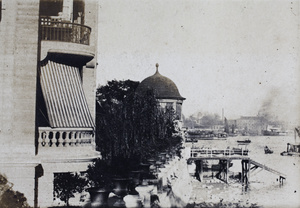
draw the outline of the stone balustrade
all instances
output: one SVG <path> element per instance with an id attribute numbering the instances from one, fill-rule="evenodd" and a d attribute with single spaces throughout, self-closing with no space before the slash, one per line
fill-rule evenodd
<path id="1" fill-rule="evenodd" d="M 58 147 L 69 147 L 84 146 L 88 146 L 93 145 L 95 141 L 94 136 L 94 132 L 92 128 L 57 128 L 43 127 L 39 127 L 38 147 L 43 148 L 49 147 L 51 148 Z"/>

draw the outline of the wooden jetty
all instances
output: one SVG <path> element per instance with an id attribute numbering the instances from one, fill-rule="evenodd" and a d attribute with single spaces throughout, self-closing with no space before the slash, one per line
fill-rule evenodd
<path id="1" fill-rule="evenodd" d="M 219 160 L 219 171 L 216 175 L 216 177 L 228 184 L 228 177 L 229 177 L 228 173 L 231 160 L 241 160 L 241 182 L 245 184 L 249 184 L 250 174 L 254 174 L 257 169 L 264 170 L 268 171 L 279 176 L 279 182 L 282 183 L 285 178 L 286 180 L 286 175 L 267 166 L 255 161 L 248 156 L 248 151 L 240 148 L 226 149 L 202 149 L 192 148 L 190 153 L 190 157 L 187 161 L 194 161 L 196 166 L 196 177 L 201 181 L 203 181 L 203 168 L 204 166 L 203 161 L 212 160 Z"/>

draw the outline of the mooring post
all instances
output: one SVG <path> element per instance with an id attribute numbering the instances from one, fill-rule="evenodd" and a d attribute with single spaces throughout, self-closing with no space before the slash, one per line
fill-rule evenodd
<path id="1" fill-rule="evenodd" d="M 203 180 L 203 160 L 200 160 L 200 171 L 199 176 L 201 183 Z"/>
<path id="2" fill-rule="evenodd" d="M 242 167 L 241 178 L 241 182 L 244 183 L 244 164 L 242 159 L 241 163 Z"/>
<path id="3" fill-rule="evenodd" d="M 201 182 L 203 181 L 203 160 L 199 159 L 201 160 L 196 160 L 195 162 L 196 168 L 195 175 L 197 179 Z"/>

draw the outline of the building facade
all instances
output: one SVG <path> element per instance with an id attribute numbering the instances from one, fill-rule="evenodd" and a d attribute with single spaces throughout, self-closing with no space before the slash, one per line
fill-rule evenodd
<path id="1" fill-rule="evenodd" d="M 266 120 L 262 117 L 256 116 L 243 116 L 241 117 L 235 121 L 235 124 L 240 133 L 244 134 L 245 135 L 262 135 L 262 132 L 267 124 Z"/>
<path id="2" fill-rule="evenodd" d="M 29 205 L 36 207 L 47 207 L 53 205 L 53 181 L 55 173 L 85 171 L 91 160 L 100 156 L 99 152 L 95 152 L 94 130 L 95 108 L 97 31 L 97 15 L 98 5 L 97 1 L 87 0 L 2 0 L 0 18 L 0 91 L 0 138 L 1 144 L 0 149 L 0 173 L 6 176 L 9 181 L 13 183 L 14 190 L 24 193 Z"/>

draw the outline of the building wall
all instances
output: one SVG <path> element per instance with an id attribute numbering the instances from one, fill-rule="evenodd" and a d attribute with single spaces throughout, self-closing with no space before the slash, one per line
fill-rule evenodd
<path id="1" fill-rule="evenodd" d="M 1 91 L 0 96 L 0 135 L 2 144 L 8 144 L 17 143 L 19 148 L 3 148 L 1 151 L 7 150 L 8 152 L 15 151 L 24 153 L 34 155 L 35 129 L 35 107 L 36 85 L 37 60 L 38 42 L 38 16 L 39 0 L 30 0 L 26 1 L 18 0 L 2 0 L 2 19 L 0 23 L 0 70 L 1 76 L 0 87 Z"/>
<path id="2" fill-rule="evenodd" d="M 38 204 L 41 207 L 57 206 L 60 202 L 60 206 L 61 205 L 65 204 L 59 200 L 54 201 L 53 199 L 54 195 L 53 196 L 53 191 L 54 183 L 53 185 L 54 175 L 55 173 L 74 172 L 84 172 L 87 168 L 88 164 L 91 162 L 87 161 L 82 161 L 74 159 L 75 160 L 63 161 L 51 162 L 47 162 L 43 163 L 43 176 L 38 179 L 39 186 L 38 187 L 38 197 L 39 195 Z M 79 204 L 79 200 L 75 200 L 71 205 L 77 205 Z M 71 199 L 70 202 L 72 201 Z"/>
<path id="3" fill-rule="evenodd" d="M 93 56 L 94 58 L 84 66 L 82 68 L 82 83 L 88 105 L 90 111 L 93 118 L 95 119 L 95 100 L 96 78 L 97 56 L 96 57 L 97 51 L 97 46 L 98 40 L 97 42 L 98 37 L 97 33 L 98 33 L 97 21 L 98 17 L 97 13 L 98 7 L 98 1 L 92 0 L 86 0 L 84 5 L 84 25 L 88 26 L 92 29 L 90 36 L 90 44 L 88 45 L 66 42 L 41 40 L 41 53 L 40 60 L 44 60 L 47 56 L 49 52 L 60 52 L 63 54 L 75 54 Z"/>
<path id="4" fill-rule="evenodd" d="M 250 133 L 251 134 L 260 135 L 262 134 L 262 130 L 266 129 L 265 128 L 266 123 L 265 123 L 263 118 L 261 117 L 242 117 L 239 119 L 237 119 L 237 123 L 236 124 L 238 129 L 242 132 Z"/>
<path id="5" fill-rule="evenodd" d="M 77 154 L 78 158 L 57 162 L 53 161 L 45 161 L 45 159 L 60 154 L 54 154 L 57 150 L 65 152 L 60 157 L 65 157 L 72 148 L 64 149 L 54 149 L 52 154 L 42 155 L 35 155 L 36 123 L 36 102 L 37 68 L 39 57 L 38 33 L 39 15 L 39 6 L 40 0 L 2 0 L 2 10 L 0 26 L 0 173 L 6 175 L 8 180 L 14 184 L 13 189 L 24 194 L 30 206 L 37 205 L 43 207 L 50 206 L 53 195 L 53 172 L 84 171 L 92 158 L 96 156 L 91 148 L 84 148 L 88 151 L 81 151 L 81 154 Z M 83 67 L 83 86 L 92 116 L 95 116 L 95 82 L 96 64 Z M 92 27 L 91 44 L 86 50 L 96 55 L 97 41 L 97 1 L 87 0 L 85 4 L 86 8 L 85 24 Z M 40 163 L 43 167 L 44 173 L 39 179 L 39 187 L 35 187 L 35 169 Z M 35 198 L 35 191 L 40 187 L 38 198 Z M 74 49 L 78 49 L 80 44 L 74 45 Z M 35 204 L 38 200 L 39 204 Z"/>
<path id="6" fill-rule="evenodd" d="M 93 51 L 95 55 L 94 59 L 87 64 L 85 68 L 84 66 L 83 73 L 83 87 L 85 91 L 87 100 L 91 114 L 95 121 L 95 105 L 96 83 L 96 74 L 97 62 L 97 58 L 98 30 L 98 1 L 92 0 L 88 0 L 85 4 L 85 12 L 86 14 L 85 19 L 85 23 L 86 25 L 91 27 L 92 31 L 90 39 L 90 46 Z M 88 15 L 88 14 L 92 14 L 93 15 Z"/>
<path id="7" fill-rule="evenodd" d="M 34 169 L 35 163 L 32 159 L 35 154 L 35 111 L 37 66 L 38 46 L 38 22 L 39 0 L 2 0 L 2 17 L 0 25 L 0 98 L 0 172 L 6 176 L 10 182 L 14 184 L 13 189 L 25 194 L 30 205 L 33 206 L 34 198 Z M 23 161 L 32 161 L 27 163 Z"/>

